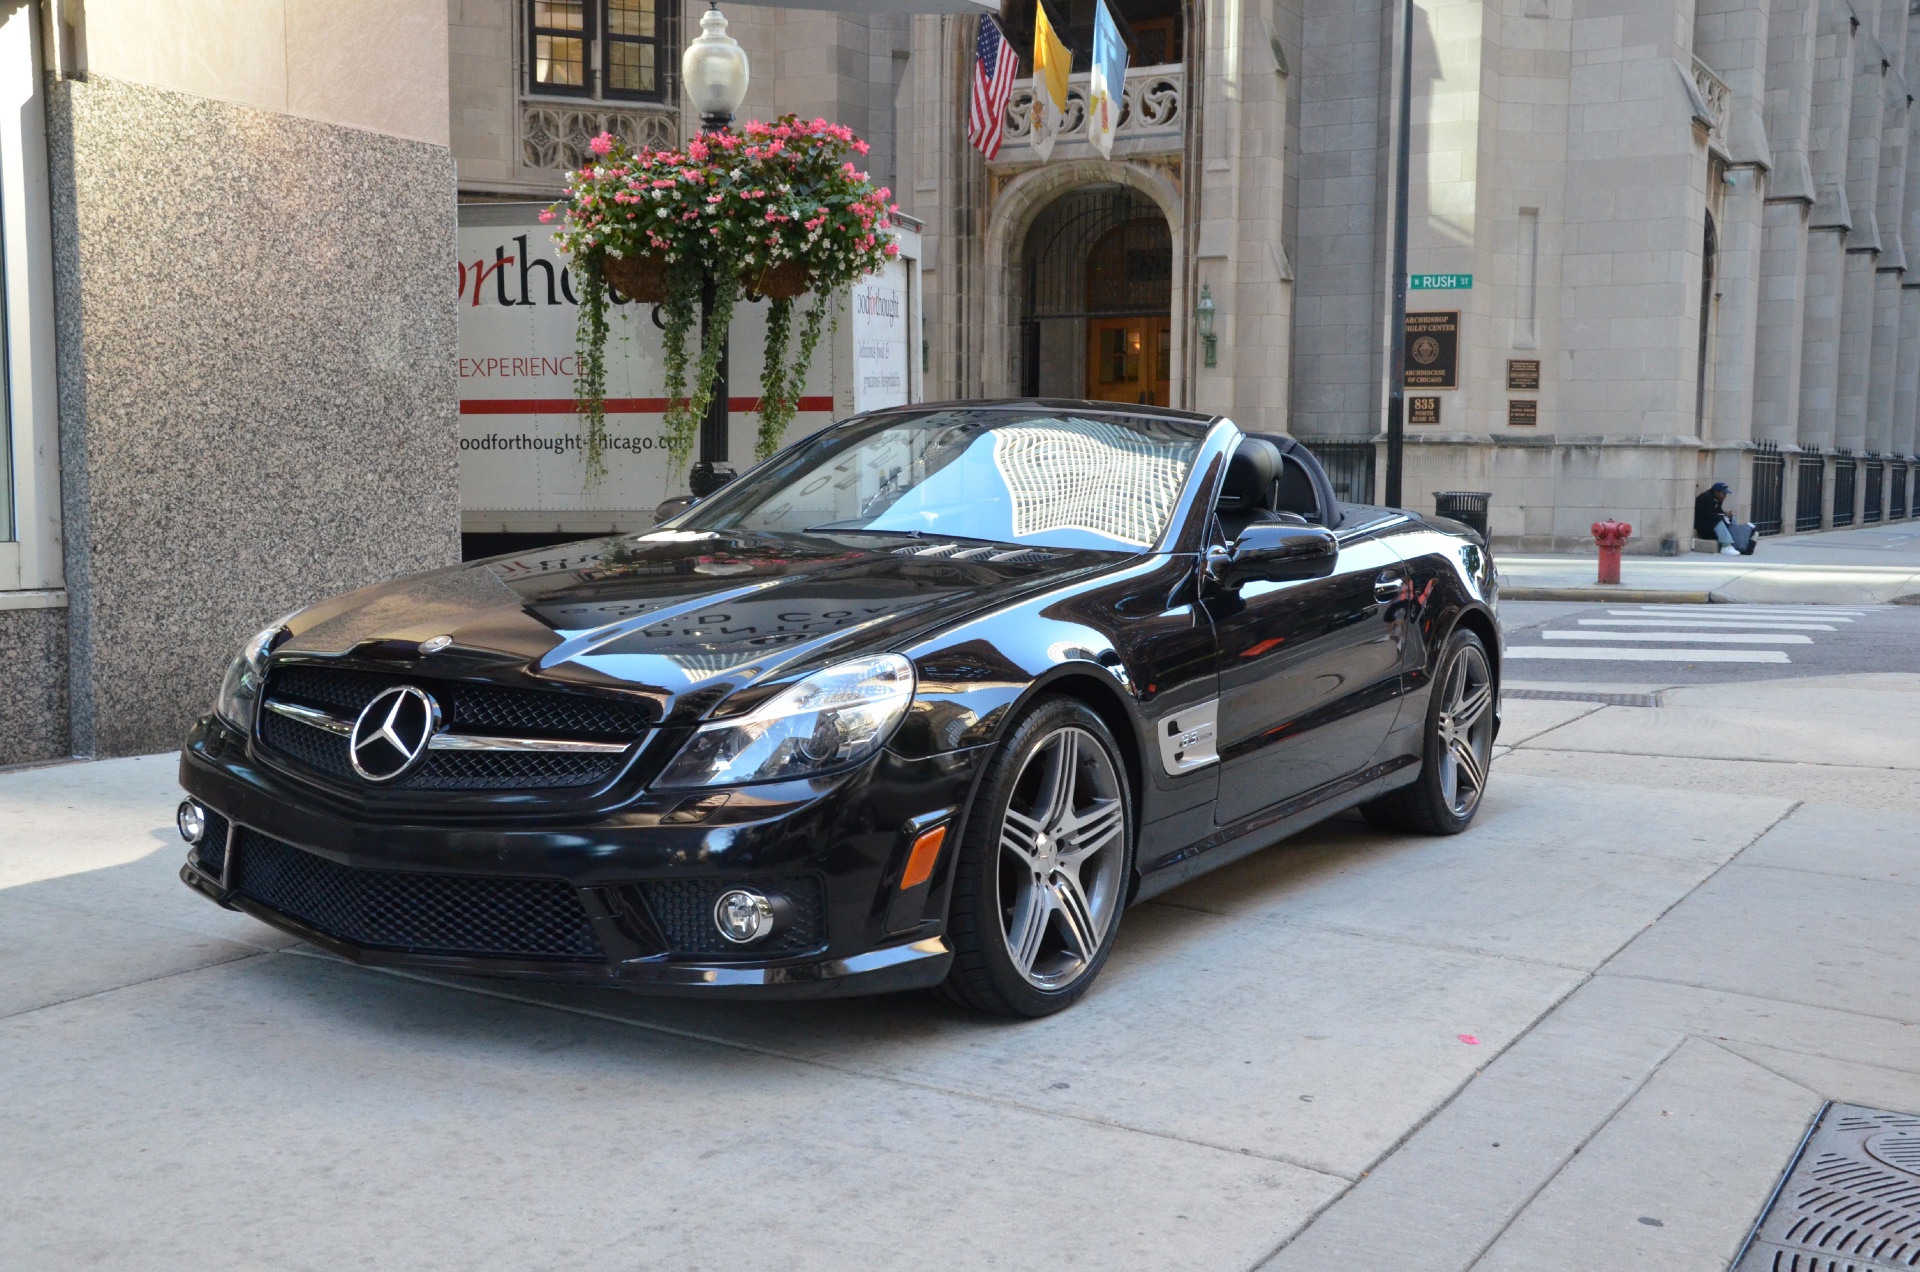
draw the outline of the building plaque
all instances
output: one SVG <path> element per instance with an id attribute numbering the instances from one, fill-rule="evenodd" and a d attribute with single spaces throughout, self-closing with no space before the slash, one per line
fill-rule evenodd
<path id="1" fill-rule="evenodd" d="M 1406 344 L 1404 386 L 1414 388 L 1456 388 L 1460 311 L 1411 312 L 1406 315 L 1405 338 Z"/>
<path id="2" fill-rule="evenodd" d="M 1538 403 L 1536 399 L 1510 399 L 1508 403 L 1508 418 L 1507 422 L 1509 426 L 1536 426 L 1538 422 Z"/>
<path id="3" fill-rule="evenodd" d="M 1538 390 L 1540 383 L 1540 361 L 1536 359 L 1509 359 L 1507 363 L 1507 390 L 1512 391 L 1527 391 Z"/>
<path id="4" fill-rule="evenodd" d="M 1412 425 L 1438 425 L 1440 421 L 1440 398 L 1436 396 L 1413 396 L 1408 399 L 1408 419 Z"/>

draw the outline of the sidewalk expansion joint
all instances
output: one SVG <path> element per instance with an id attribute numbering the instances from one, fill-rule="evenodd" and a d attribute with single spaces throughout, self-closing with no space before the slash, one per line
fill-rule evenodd
<path id="1" fill-rule="evenodd" d="M 254 949 L 234 956 L 168 972 L 41 1004 L 0 1015 L 0 1021 L 12 1020 L 38 1012 L 109 995 L 123 991 L 259 957 L 277 952 L 269 949 Z"/>
<path id="2" fill-rule="evenodd" d="M 1121 1133 L 1136 1134 L 1193 1147 L 1271 1162 L 1351 1184 L 1356 1176 L 1282 1155 L 1231 1146 L 1132 1125 L 1110 1119 L 1032 1105 L 1016 1100 L 907 1078 L 894 1074 L 830 1061 L 742 1041 L 569 1005 L 540 1001 L 497 990 L 454 983 L 401 969 L 365 967 L 320 951 L 292 948 L 281 952 L 355 971 L 376 974 L 510 1003 L 529 1008 L 585 1017 L 613 1024 L 779 1060 L 862 1079 L 873 1080 L 984 1105 L 1073 1122 Z"/>
<path id="3" fill-rule="evenodd" d="M 1716 994 L 1734 994 L 1763 1001 L 1787 1004 L 1821 1010 L 1832 1011 L 1855 1017 L 1908 1026 L 1920 1025 L 1920 1017 L 1905 1017 L 1836 1006 L 1831 1003 L 1773 994 L 1759 994 L 1736 987 L 1632 972 L 1604 971 L 1612 979 L 1671 985 Z"/>
<path id="4" fill-rule="evenodd" d="M 1518 1046 L 1584 987 L 1592 983 L 1618 955 L 1716 876 L 1733 861 L 1797 812 L 1805 802 L 1796 800 L 1774 820 L 1760 830 L 1724 861 L 1720 863 L 1668 905 L 1586 974 L 1578 979 L 1550 1003 L 1507 1043 L 1499 1048 L 1464 1081 L 1374 1158 L 1361 1173 L 1363 1178 L 1379 1168 L 1412 1139 L 1448 1109 L 1472 1084 L 1474 1080 Z M 1251 1267 L 1256 1270 L 1275 1259 L 1287 1246 L 1312 1227 L 1317 1220 L 1353 1190 L 1349 1187 L 1317 1209 L 1297 1228 Z M 1474 1256 L 1476 1264 L 1498 1238 L 1497 1234 Z M 1503 1223 L 1502 1232 L 1525 1207 L 1524 1203 Z M 1600 1125 L 1617 1113 L 1617 1107 Z M 1686 1040 L 1683 1036 L 1674 1049 Z M 1586 1138 L 1597 1132 L 1598 1126 Z"/>
<path id="5" fill-rule="evenodd" d="M 1660 759 L 1685 761 L 1830 768 L 1858 772 L 1920 772 L 1900 765 L 1875 765 L 1849 764 L 1803 759 L 1768 759 L 1749 756 L 1711 755 L 1551 747 L 1534 747 L 1526 742 L 1513 747 L 1515 751 L 1523 749 L 1536 752 L 1583 756 L 1608 755 L 1630 758 Z"/>

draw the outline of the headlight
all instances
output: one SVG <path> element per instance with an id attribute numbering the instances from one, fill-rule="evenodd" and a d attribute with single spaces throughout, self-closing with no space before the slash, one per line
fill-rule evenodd
<path id="1" fill-rule="evenodd" d="M 877 751 L 904 715 L 913 697 L 915 682 L 911 665 L 903 656 L 887 654 L 831 667 L 793 684 L 744 717 L 706 724 L 692 737 L 654 785 L 658 787 L 729 785 L 804 777 L 857 762 Z"/>
<path id="2" fill-rule="evenodd" d="M 264 685 L 266 656 L 285 627 L 285 619 L 258 633 L 248 641 L 226 671 L 215 704 L 215 714 L 243 733 L 251 733 L 257 712 L 260 693 Z"/>

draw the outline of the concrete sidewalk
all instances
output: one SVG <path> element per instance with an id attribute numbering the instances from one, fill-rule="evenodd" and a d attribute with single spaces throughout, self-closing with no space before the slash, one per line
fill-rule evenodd
<path id="1" fill-rule="evenodd" d="M 171 756 L 0 773 L 0 1268 L 731 1267 L 752 1253 L 794 1269 L 892 1269 L 911 1259 L 960 1268 L 1423 1269 L 1725 1266 L 1822 1097 L 1920 1112 L 1920 941 L 1909 919 L 1920 888 L 1920 829 L 1913 824 L 1920 676 L 1856 676 L 1669 690 L 1660 709 L 1561 701 L 1512 701 L 1490 794 L 1474 829 L 1450 840 L 1389 836 L 1342 819 L 1129 911 L 1102 982 L 1069 1013 L 1024 1025 L 970 1018 L 922 996 L 766 1006 L 640 999 L 615 992 L 395 976 L 343 964 L 200 900 L 178 884 Z"/>
<path id="2" fill-rule="evenodd" d="M 1741 602 L 1761 603 L 1881 604 L 1913 597 L 1920 604 L 1920 522 L 1901 522 L 1883 526 L 1762 539 L 1754 557 L 1738 557 L 1691 553 L 1679 557 L 1623 556 L 1621 584 L 1617 587 L 1598 585 L 1596 553 L 1549 555 L 1499 555 L 1495 558 L 1504 595 L 1516 600 Z"/>

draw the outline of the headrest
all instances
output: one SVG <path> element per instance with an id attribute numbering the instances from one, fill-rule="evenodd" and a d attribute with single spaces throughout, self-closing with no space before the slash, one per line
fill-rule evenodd
<path id="1" fill-rule="evenodd" d="M 1217 505 L 1224 510 L 1245 510 L 1263 506 L 1282 461 L 1281 451 L 1270 442 L 1257 438 L 1242 438 L 1230 460 Z"/>

